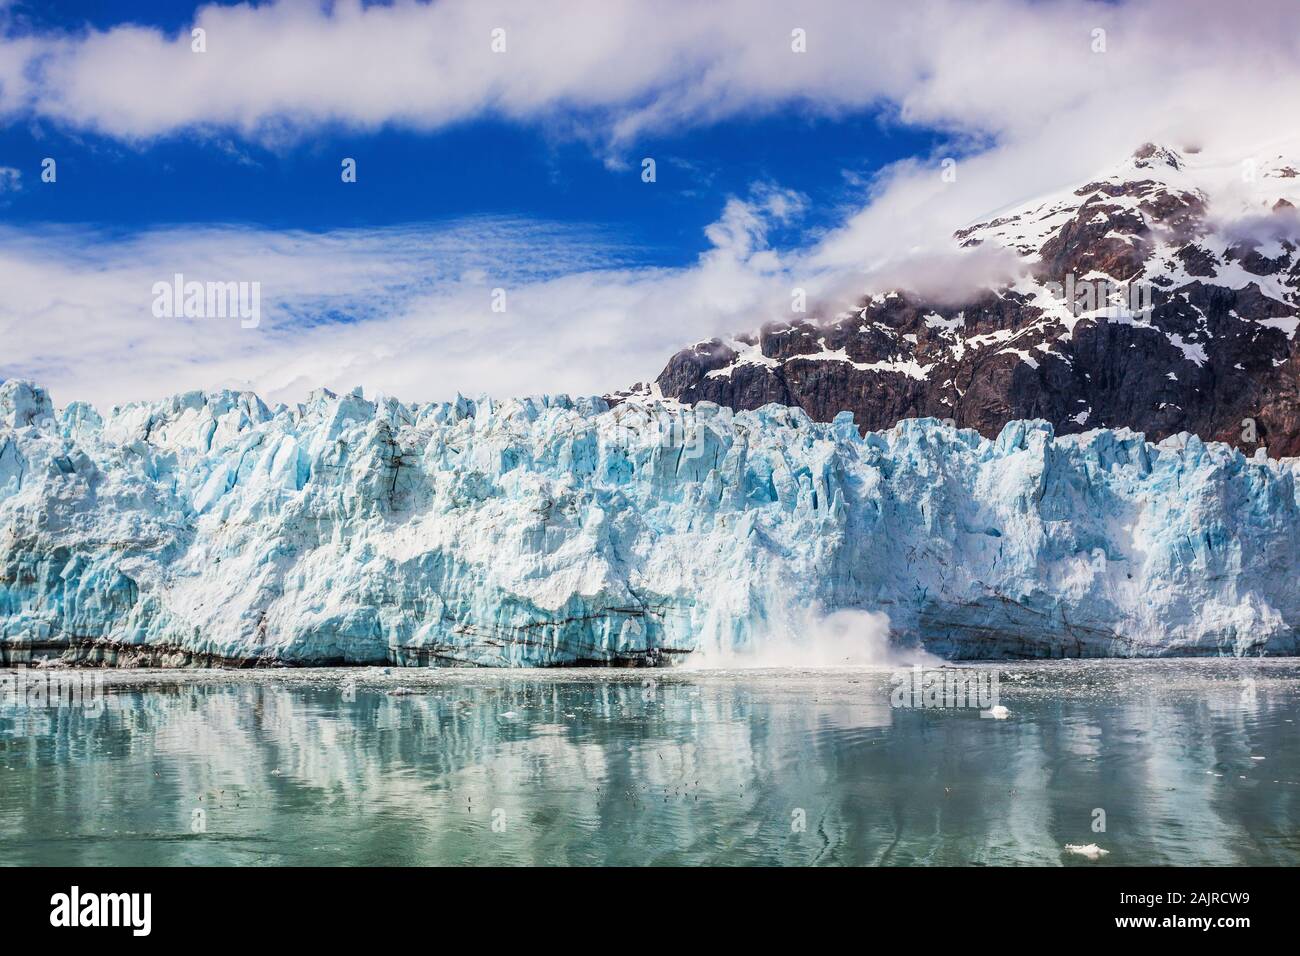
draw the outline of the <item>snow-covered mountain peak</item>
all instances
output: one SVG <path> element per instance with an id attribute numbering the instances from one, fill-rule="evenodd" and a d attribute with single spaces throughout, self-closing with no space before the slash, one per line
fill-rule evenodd
<path id="1" fill-rule="evenodd" d="M 1266 445 L 1273 453 L 1300 454 L 1300 403 L 1296 401 L 1297 330 L 1300 320 L 1300 143 L 1287 142 L 1233 155 L 1148 143 L 1094 176 L 1006 209 L 954 232 L 955 247 L 1012 250 L 1023 265 L 1019 279 L 1000 287 L 972 290 L 964 301 L 933 301 L 904 289 L 867 296 L 828 323 L 800 317 L 766 325 L 760 333 L 703 343 L 675 355 L 657 381 L 663 395 L 687 401 L 705 399 L 735 408 L 751 408 L 772 401 L 798 405 L 822 421 L 850 409 L 864 428 L 884 428 L 903 418 L 928 415 L 953 420 L 992 437 L 1012 418 L 1045 417 L 1062 433 L 1100 426 L 1128 426 L 1158 438 L 1185 431 L 1236 444 L 1249 452 Z"/>
<path id="2" fill-rule="evenodd" d="M 1196 261 L 1207 279 L 1218 278 L 1218 266 L 1228 266 L 1226 279 L 1239 278 L 1231 263 L 1248 258 L 1251 251 L 1268 242 L 1275 262 L 1255 262 L 1255 274 L 1275 274 L 1294 265 L 1295 209 L 1300 205 L 1300 165 L 1278 152 L 1211 158 L 1196 152 L 1184 155 L 1171 147 L 1148 143 L 1098 176 L 1016 206 L 957 231 L 954 236 L 962 247 L 992 244 L 1016 250 L 1039 278 L 1056 282 L 1072 271 L 1079 277 L 1095 274 L 1120 281 L 1155 280 L 1184 273 L 1185 262 Z M 1296 285 L 1273 289 L 1283 301 L 1295 302 Z M 1280 245 L 1289 238 L 1291 249 Z"/>

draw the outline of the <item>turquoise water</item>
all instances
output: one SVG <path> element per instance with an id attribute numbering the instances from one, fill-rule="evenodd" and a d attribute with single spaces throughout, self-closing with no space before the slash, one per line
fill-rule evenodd
<path id="1" fill-rule="evenodd" d="M 997 674 L 1005 719 L 983 719 L 977 709 L 896 707 L 890 670 L 709 672 L 601 670 L 489 672 L 460 670 L 193 672 L 94 672 L 104 683 L 98 707 L 0 703 L 0 862 L 9 864 L 108 865 L 193 864 L 1073 864 L 1300 864 L 1300 759 L 1295 722 L 1300 715 L 1300 660 L 1299 661 L 1057 662 L 959 668 L 968 674 Z M 1064 852 L 1065 844 L 1095 844 L 1109 853 L 1095 861 Z"/>

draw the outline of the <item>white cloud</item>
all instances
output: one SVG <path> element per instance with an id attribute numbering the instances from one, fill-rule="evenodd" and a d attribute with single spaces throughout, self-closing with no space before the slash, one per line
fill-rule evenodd
<path id="1" fill-rule="evenodd" d="M 18 191 L 21 187 L 21 171 L 12 167 L 0 166 L 0 195 L 9 192 Z"/>
<path id="2" fill-rule="evenodd" d="M 297 140 L 328 122 L 366 130 L 389 124 L 427 131 L 484 115 L 543 125 L 558 135 L 589 136 L 613 163 L 641 155 L 630 144 L 658 132 L 775 110 L 827 116 L 868 109 L 949 133 L 940 152 L 891 166 L 874 178 L 837 228 L 796 250 L 769 248 L 768 224 L 795 219 L 806 200 L 770 186 L 725 204 L 707 234 L 714 246 L 690 269 L 628 269 L 607 260 L 593 237 L 549 235 L 522 223 L 310 235 L 239 229 L 154 232 L 119 245 L 86 231 L 35 236 L 0 230 L 2 375 L 31 374 L 54 387 L 58 399 L 118 400 L 225 382 L 253 384 L 273 397 L 296 397 L 313 385 L 380 387 L 406 398 L 444 397 L 454 391 L 601 391 L 653 375 L 678 345 L 788 314 L 790 287 L 802 287 L 834 309 L 875 278 L 924 285 L 931 276 L 968 283 L 1006 266 L 993 254 L 950 260 L 953 228 L 1086 177 L 1150 140 L 1243 157 L 1300 126 L 1300 3 L 1271 0 L 1240 6 L 1209 0 L 1143 0 L 1115 5 L 1069 0 L 913 1 L 824 0 L 795 6 L 775 0 L 535 4 L 455 0 L 431 5 L 289 4 L 202 8 L 195 22 L 207 31 L 207 54 L 191 54 L 188 28 L 175 37 L 135 26 L 65 35 L 0 32 L 0 112 L 13 120 L 51 121 L 139 142 L 196 128 L 273 145 Z M 200 278 L 263 279 L 267 318 L 256 332 L 151 318 L 146 290 L 176 270 Z M 507 316 L 487 311 L 488 294 L 500 265 L 509 265 Z M 507 53 L 490 52 L 490 30 L 507 28 Z M 792 28 L 807 30 L 808 54 L 790 52 Z M 939 176 L 943 156 L 958 160 L 954 183 Z M 1095 29 L 1106 30 L 1106 52 L 1094 52 Z M 332 307 L 358 312 L 351 322 L 330 314 Z"/>
<path id="3" fill-rule="evenodd" d="M 1236 104 L 1231 115 L 1214 116 L 1232 130 L 1245 112 L 1255 119 L 1292 108 L 1282 96 L 1260 100 L 1247 94 L 1258 86 L 1294 93 L 1300 55 L 1300 7 L 1288 0 L 1269 0 L 1240 7 L 1211 0 L 1149 0 L 1113 5 L 1085 1 L 815 0 L 795 6 L 781 0 L 678 0 L 572 0 L 559 4 L 481 0 L 363 6 L 354 1 L 200 7 L 193 23 L 206 31 L 206 53 L 193 53 L 189 29 L 170 35 L 136 24 L 72 34 L 9 34 L 0 44 L 0 110 L 48 118 L 126 138 L 147 138 L 194 126 L 213 126 L 266 140 L 295 137 L 327 121 L 369 129 L 388 123 L 428 130 L 482 115 L 597 126 L 616 145 L 642 133 L 790 106 L 822 115 L 886 105 L 907 122 L 995 136 L 1021 136 L 1086 113 L 1118 121 L 1132 112 L 1198 126 L 1194 110 L 1169 117 L 1160 108 L 1170 103 Z M 790 32 L 805 29 L 808 53 L 792 53 Z M 492 53 L 491 30 L 506 29 L 507 52 Z M 1095 29 L 1106 29 L 1106 53 L 1092 52 Z M 1076 139 L 1098 136 L 1097 126 L 1074 126 Z"/>
<path id="4" fill-rule="evenodd" d="M 446 399 L 458 392 L 502 395 L 546 392 L 601 393 L 657 374 L 668 354 L 705 331 L 724 330 L 738 315 L 762 315 L 787 296 L 783 262 L 764 240 L 769 218 L 794 215 L 800 197 L 765 186 L 753 199 L 728 201 L 723 219 L 709 230 L 716 243 L 691 268 L 621 268 L 626 253 L 605 236 L 528 222 L 475 220 L 449 226 L 304 233 L 242 228 L 188 227 L 152 231 L 124 240 L 77 227 L 33 231 L 0 227 L 0 342 L 0 376 L 33 378 L 51 388 L 60 405 L 79 398 L 104 406 L 193 388 L 252 387 L 269 400 L 298 400 L 321 384 L 341 391 L 359 385 L 410 400 Z M 154 318 L 152 285 L 177 273 L 189 280 L 261 282 L 262 321 L 256 329 L 242 329 L 237 319 Z M 491 311 L 495 288 L 506 290 L 506 313 Z"/>

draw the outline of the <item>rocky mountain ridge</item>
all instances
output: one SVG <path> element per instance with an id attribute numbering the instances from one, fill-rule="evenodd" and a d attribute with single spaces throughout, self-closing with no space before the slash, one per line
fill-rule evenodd
<path id="1" fill-rule="evenodd" d="M 1300 346 L 1295 335 L 1300 319 L 1300 163 L 1276 153 L 1215 163 L 1189 152 L 1148 144 L 1098 178 L 1004 212 L 955 232 L 956 248 L 995 247 L 1015 253 L 1024 273 L 1015 281 L 955 304 L 935 302 L 902 290 L 864 297 L 855 308 L 822 323 L 801 317 L 767 324 L 757 333 L 702 342 L 673 356 L 649 391 L 688 403 L 705 400 L 735 409 L 752 409 L 773 402 L 800 407 L 822 422 L 847 409 L 864 431 L 888 428 L 905 418 L 932 417 L 994 437 L 1010 420 L 1044 418 L 1062 435 L 1100 427 L 1129 427 L 1156 441 L 1183 431 L 1274 456 L 1300 456 Z"/>

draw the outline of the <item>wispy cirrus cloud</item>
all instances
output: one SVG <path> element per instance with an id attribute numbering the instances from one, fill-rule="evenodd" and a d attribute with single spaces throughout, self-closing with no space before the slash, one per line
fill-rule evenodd
<path id="1" fill-rule="evenodd" d="M 802 197 L 765 185 L 750 199 L 733 199 L 710 231 L 711 246 L 692 267 L 671 269 L 630 266 L 631 251 L 600 231 L 520 220 L 478 219 L 450 224 L 306 233 L 247 227 L 175 227 L 123 237 L 77 226 L 28 231 L 0 227 L 0 338 L 7 346 L 0 360 L 0 377 L 26 377 L 49 386 L 61 404 L 79 398 L 102 406 L 194 388 L 253 388 L 269 400 L 299 400 L 315 387 L 377 389 L 410 400 L 446 399 L 458 392 L 501 394 L 552 392 L 598 393 L 630 384 L 629 375 L 654 377 L 665 355 L 703 330 L 723 329 L 734 315 L 766 313 L 787 296 L 787 264 L 766 242 L 768 225 L 797 214 Z M 243 329 L 237 319 L 156 317 L 151 310 L 154 283 L 171 281 L 176 273 L 201 282 L 260 282 L 262 318 L 256 329 Z"/>

